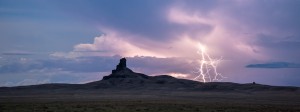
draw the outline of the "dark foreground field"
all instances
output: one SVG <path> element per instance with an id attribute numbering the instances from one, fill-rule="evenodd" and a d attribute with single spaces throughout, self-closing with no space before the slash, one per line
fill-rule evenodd
<path id="1" fill-rule="evenodd" d="M 7 96 L 2 95 L 0 99 L 0 111 L 3 112 L 300 112 L 300 96 L 298 93 L 290 92 L 263 92 L 249 93 L 245 92 L 241 93 L 235 92 L 162 92 L 149 92 L 142 92 L 103 92 L 81 93 L 70 93 L 41 95 L 36 94 L 34 95 L 5 95 Z"/>

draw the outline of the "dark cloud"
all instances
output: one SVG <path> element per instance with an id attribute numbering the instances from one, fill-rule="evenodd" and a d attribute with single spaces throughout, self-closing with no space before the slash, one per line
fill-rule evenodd
<path id="1" fill-rule="evenodd" d="M 285 62 L 269 62 L 271 63 L 256 64 L 250 64 L 245 67 L 249 68 L 300 68 L 300 64 Z"/>
<path id="2" fill-rule="evenodd" d="M 251 45 L 260 47 L 264 48 L 261 50 L 257 52 L 262 53 L 264 53 L 269 55 L 274 59 L 286 60 L 291 62 L 295 62 L 299 63 L 300 61 L 298 58 L 300 55 L 300 49 L 299 51 L 300 45 L 300 34 L 299 36 L 293 35 L 285 35 L 267 34 L 261 33 L 257 35 L 256 34 L 256 39 L 254 42 L 250 43 Z"/>
<path id="3" fill-rule="evenodd" d="M 44 67 L 41 64 L 37 63 L 28 63 L 16 62 L 12 62 L 14 63 L 10 63 L 0 66 L 0 73 L 14 73 L 27 72 L 31 70 L 43 69 L 42 68 Z"/>
<path id="4" fill-rule="evenodd" d="M 297 50 L 298 52 L 298 48 L 300 47 L 300 35 L 296 37 L 294 36 L 286 36 L 280 37 L 282 36 L 277 36 L 269 35 L 261 33 L 257 35 L 257 40 L 255 42 L 256 45 L 261 46 L 272 49 L 283 50 Z"/>
<path id="5" fill-rule="evenodd" d="M 77 1 L 73 1 L 72 5 L 68 3 L 62 5 L 60 0 L 58 6 L 69 13 L 77 16 L 81 15 L 79 18 L 86 20 L 94 24 L 97 23 L 100 27 L 105 28 L 109 28 L 117 30 L 122 32 L 129 33 L 153 40 L 157 40 L 164 41 L 174 39 L 175 37 L 174 35 L 180 34 L 185 31 L 187 27 L 178 24 L 174 24 L 169 22 L 167 16 L 169 12 L 171 7 L 178 4 L 178 7 L 189 8 L 191 13 L 198 12 L 194 9 L 200 10 L 199 9 L 203 12 L 207 13 L 214 7 L 217 2 L 213 1 L 206 0 L 200 1 L 186 1 L 184 2 L 176 0 L 147 0 L 143 1 L 137 0 L 115 1 L 108 0 L 94 1 L 93 0 L 88 2 Z M 211 30 L 211 26 L 208 27 L 205 25 L 200 28 L 198 24 L 197 28 L 198 32 L 206 31 Z M 121 37 L 124 38 L 129 38 L 127 37 Z"/>
<path id="6" fill-rule="evenodd" d="M 61 2 L 58 3 L 58 6 L 63 9 L 76 16 L 80 16 L 81 19 L 87 20 L 93 24 L 98 23 L 100 27 L 108 27 L 119 30 L 123 31 L 137 34 L 150 36 L 152 38 L 164 38 L 165 30 L 169 29 L 167 23 L 164 18 L 165 13 L 161 11 L 171 2 L 167 1 L 148 0 L 148 1 L 131 0 L 125 1 L 112 1 L 108 0 L 94 1 L 93 0 L 88 2 L 77 1 L 73 1 L 72 5 L 67 5 L 70 3 L 61 4 Z"/>
<path id="7" fill-rule="evenodd" d="M 33 55 L 33 53 L 29 53 L 17 52 L 5 52 L 7 53 L 2 53 L 2 55 Z"/>
<path id="8" fill-rule="evenodd" d="M 251 29 L 255 29 L 255 28 L 267 30 L 273 30 L 280 31 L 276 33 L 291 32 L 299 34 L 298 32 L 300 28 L 300 14 L 298 13 L 300 2 L 300 1 L 290 0 L 284 1 L 280 0 L 274 1 L 264 1 L 258 0 L 256 1 L 248 1 L 230 2 L 226 1 L 225 3 L 219 5 L 218 9 L 220 6 L 223 10 L 221 11 L 229 16 L 233 17 L 237 21 L 244 25 L 247 25 L 247 27 L 251 27 Z"/>

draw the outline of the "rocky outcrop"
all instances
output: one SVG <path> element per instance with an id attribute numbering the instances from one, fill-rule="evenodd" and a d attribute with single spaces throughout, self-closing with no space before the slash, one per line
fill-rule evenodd
<path id="1" fill-rule="evenodd" d="M 116 67 L 116 69 L 112 70 L 111 74 L 107 76 L 104 76 L 102 80 L 90 83 L 92 86 L 93 84 L 95 88 L 110 88 L 137 89 L 157 89 L 162 88 L 171 90 L 172 89 L 177 89 L 181 88 L 186 89 L 191 89 L 200 84 L 199 82 L 182 79 L 178 79 L 167 75 L 155 76 L 150 76 L 140 73 L 133 72 L 133 71 L 126 66 L 126 59 L 122 58 L 119 63 Z"/>
<path id="2" fill-rule="evenodd" d="M 117 65 L 115 70 L 112 70 L 112 74 L 117 73 L 115 72 L 121 71 L 127 69 L 128 69 L 126 64 L 126 60 L 127 59 L 124 58 L 120 59 L 120 61 L 118 65 Z"/>
<path id="3" fill-rule="evenodd" d="M 118 65 L 117 65 L 115 70 L 112 70 L 112 74 L 110 75 L 124 75 L 129 73 L 133 73 L 133 71 L 131 69 L 127 68 L 126 60 L 127 59 L 123 58 L 121 59 L 120 60 L 120 61 Z"/>
<path id="4" fill-rule="evenodd" d="M 107 80 L 113 78 L 113 79 L 120 78 L 148 78 L 148 76 L 140 73 L 136 73 L 132 71 L 132 70 L 127 67 L 126 60 L 127 59 L 124 58 L 120 59 L 119 63 L 116 67 L 116 69 L 112 70 L 112 73 L 110 75 L 106 76 L 103 77 L 103 80 Z"/>

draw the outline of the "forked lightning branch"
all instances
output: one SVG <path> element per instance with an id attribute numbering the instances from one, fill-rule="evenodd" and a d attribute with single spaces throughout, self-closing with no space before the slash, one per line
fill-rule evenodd
<path id="1" fill-rule="evenodd" d="M 200 44 L 197 46 L 199 47 L 197 53 L 201 56 L 199 60 L 198 59 L 199 65 L 196 72 L 198 75 L 193 79 L 195 80 L 203 82 L 209 82 L 220 81 L 225 78 L 222 74 L 217 71 L 218 64 L 219 64 L 222 59 L 223 58 L 218 59 L 214 59 L 210 57 L 211 56 L 207 53 L 207 49 L 204 45 Z"/>

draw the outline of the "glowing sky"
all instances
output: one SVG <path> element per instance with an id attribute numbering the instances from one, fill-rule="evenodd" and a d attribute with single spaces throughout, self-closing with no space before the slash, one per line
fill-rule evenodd
<path id="1" fill-rule="evenodd" d="M 104 75 L 108 75 L 118 62 L 121 57 L 127 57 L 129 67 L 135 71 L 151 75 L 168 74 L 177 77 L 191 79 L 197 76 L 196 72 L 201 58 L 197 52 L 199 43 L 206 45 L 206 52 L 213 58 L 223 58 L 218 67 L 218 72 L 227 77 L 224 81 L 228 82 L 247 83 L 253 82 L 274 85 L 300 86 L 300 6 L 300 1 L 296 0 L 181 0 L 25 0 L 0 0 L 0 86 L 10 86 L 47 83 L 83 83 L 91 81 L 100 80 Z"/>

